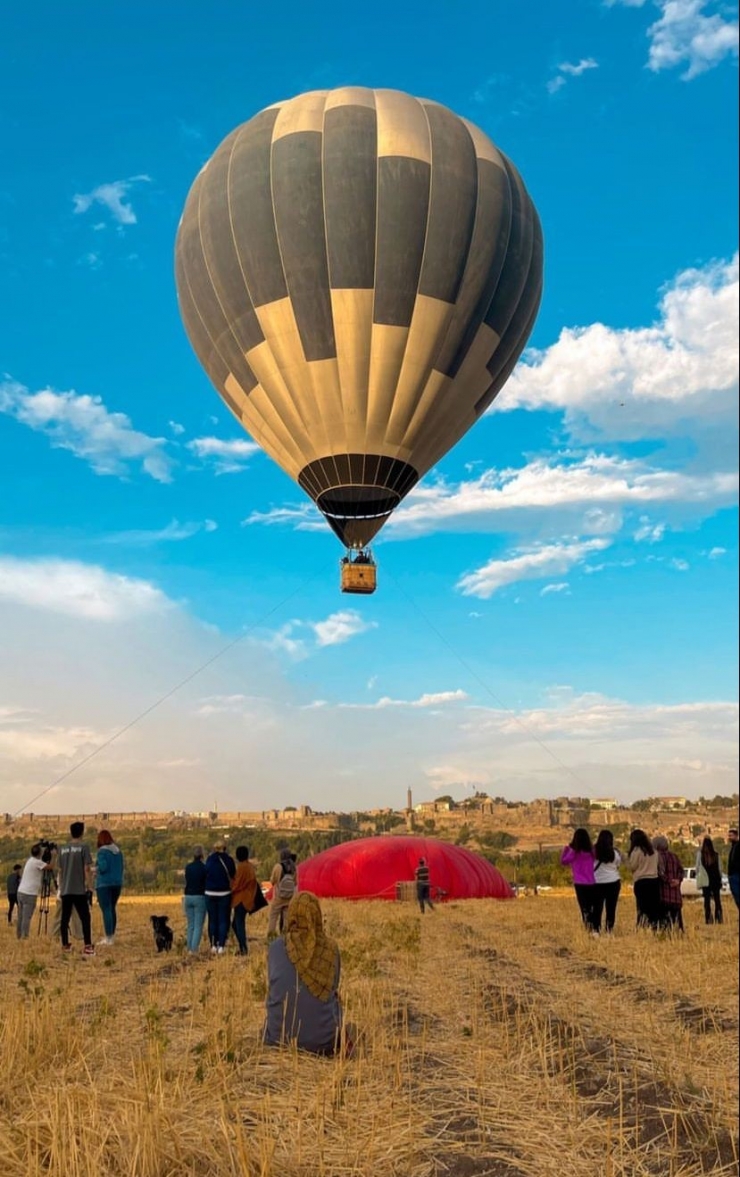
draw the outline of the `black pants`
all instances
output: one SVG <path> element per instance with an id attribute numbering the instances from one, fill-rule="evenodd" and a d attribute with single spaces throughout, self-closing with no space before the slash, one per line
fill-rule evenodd
<path id="1" fill-rule="evenodd" d="M 85 947 L 92 944 L 91 931 L 91 918 L 89 904 L 86 895 L 74 895 L 65 895 L 61 897 L 62 908 L 60 932 L 62 945 L 66 947 L 69 946 L 69 925 L 73 909 L 77 911 L 81 922 Z"/>
<path id="2" fill-rule="evenodd" d="M 583 921 L 585 927 L 589 930 L 598 930 L 598 926 L 594 921 L 594 908 L 597 888 L 595 884 L 583 884 L 575 883 L 574 887 L 577 900 Z"/>
<path id="3" fill-rule="evenodd" d="M 417 897 L 420 909 L 423 915 L 425 908 L 426 904 L 431 910 L 435 909 L 430 897 L 430 884 L 417 884 Z"/>
<path id="4" fill-rule="evenodd" d="M 637 922 L 637 927 L 649 927 L 654 930 L 658 927 L 660 920 L 660 880 L 656 877 L 636 880 L 633 887 L 636 906 Z"/>
<path id="5" fill-rule="evenodd" d="M 14 909 L 17 905 L 17 895 L 8 895 L 8 925 L 12 924 L 12 917 Z"/>
<path id="6" fill-rule="evenodd" d="M 720 893 L 720 886 L 715 885 L 702 887 L 704 903 L 705 923 L 710 924 L 715 922 L 720 925 L 723 921 L 723 914 Z M 712 897 L 714 900 L 714 918 L 712 915 L 711 905 Z"/>
<path id="7" fill-rule="evenodd" d="M 616 911 L 622 883 L 618 880 L 610 883 L 596 883 L 593 910 L 593 927 L 598 931 L 601 927 L 603 909 L 606 913 L 605 922 L 606 931 L 610 932 L 614 929 Z"/>
<path id="8" fill-rule="evenodd" d="M 239 903 L 233 910 L 232 917 L 232 929 L 238 943 L 240 954 L 245 956 L 248 952 L 248 945 L 246 927 L 247 910 L 243 903 Z"/>
<path id="9" fill-rule="evenodd" d="M 664 928 L 668 930 L 675 930 L 684 931 L 684 927 L 682 915 L 682 907 L 675 904 L 667 904 L 662 904 L 661 923 Z"/>

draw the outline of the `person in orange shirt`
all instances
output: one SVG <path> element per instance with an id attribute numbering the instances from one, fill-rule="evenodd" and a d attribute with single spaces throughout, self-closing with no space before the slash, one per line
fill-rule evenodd
<path id="1" fill-rule="evenodd" d="M 235 855 L 237 864 L 236 873 L 232 883 L 232 895 L 231 899 L 232 913 L 232 929 L 238 943 L 240 955 L 248 955 L 248 946 L 246 926 L 246 917 L 254 905 L 255 895 L 258 884 L 256 873 L 249 860 L 249 849 L 245 846 L 241 846 L 236 849 Z"/>

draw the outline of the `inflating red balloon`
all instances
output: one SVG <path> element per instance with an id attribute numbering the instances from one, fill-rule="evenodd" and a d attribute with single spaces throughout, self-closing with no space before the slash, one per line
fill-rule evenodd
<path id="1" fill-rule="evenodd" d="M 428 865 L 433 896 L 441 891 L 445 899 L 485 898 L 507 899 L 515 897 L 512 889 L 501 873 L 484 858 L 462 847 L 438 840 L 419 837 L 390 835 L 350 841 L 331 848 L 309 859 L 298 867 L 299 888 L 323 898 L 333 897 L 355 899 L 369 898 L 396 899 L 396 883 L 412 881 L 419 859 L 424 857 Z"/>

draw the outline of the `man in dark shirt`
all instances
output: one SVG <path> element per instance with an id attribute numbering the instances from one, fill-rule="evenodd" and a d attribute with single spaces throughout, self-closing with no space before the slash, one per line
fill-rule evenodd
<path id="1" fill-rule="evenodd" d="M 12 925 L 12 917 L 13 911 L 17 904 L 17 898 L 22 869 L 22 865 L 16 863 L 13 868 L 12 872 L 8 875 L 7 880 L 8 916 L 8 924 Z"/>
<path id="2" fill-rule="evenodd" d="M 740 909 L 740 843 L 738 840 L 738 829 L 732 828 L 728 831 L 729 851 L 727 865 L 727 872 L 730 889 L 736 904 Z"/>
<path id="3" fill-rule="evenodd" d="M 82 925 L 84 944 L 83 954 L 87 956 L 96 955 L 92 945 L 90 903 L 92 892 L 92 859 L 89 846 L 81 841 L 85 828 L 83 822 L 75 821 L 70 826 L 71 841 L 60 848 L 58 853 L 59 883 L 59 891 L 62 903 L 61 936 L 63 951 L 67 952 L 71 950 L 69 938 L 69 925 L 72 911 L 76 909 Z"/>
<path id="4" fill-rule="evenodd" d="M 425 906 L 429 906 L 430 910 L 435 910 L 430 897 L 430 873 L 425 858 L 420 858 L 415 873 L 415 878 L 417 890 L 417 898 L 422 914 L 425 912 Z"/>

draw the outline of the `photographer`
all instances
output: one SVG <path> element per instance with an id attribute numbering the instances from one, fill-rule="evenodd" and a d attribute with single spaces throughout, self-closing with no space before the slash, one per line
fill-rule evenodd
<path id="1" fill-rule="evenodd" d="M 53 872 L 52 853 L 45 843 L 38 843 L 31 847 L 30 856 L 24 865 L 18 889 L 17 900 L 18 904 L 17 939 L 28 939 L 33 915 L 42 886 L 42 879 L 45 871 Z"/>

